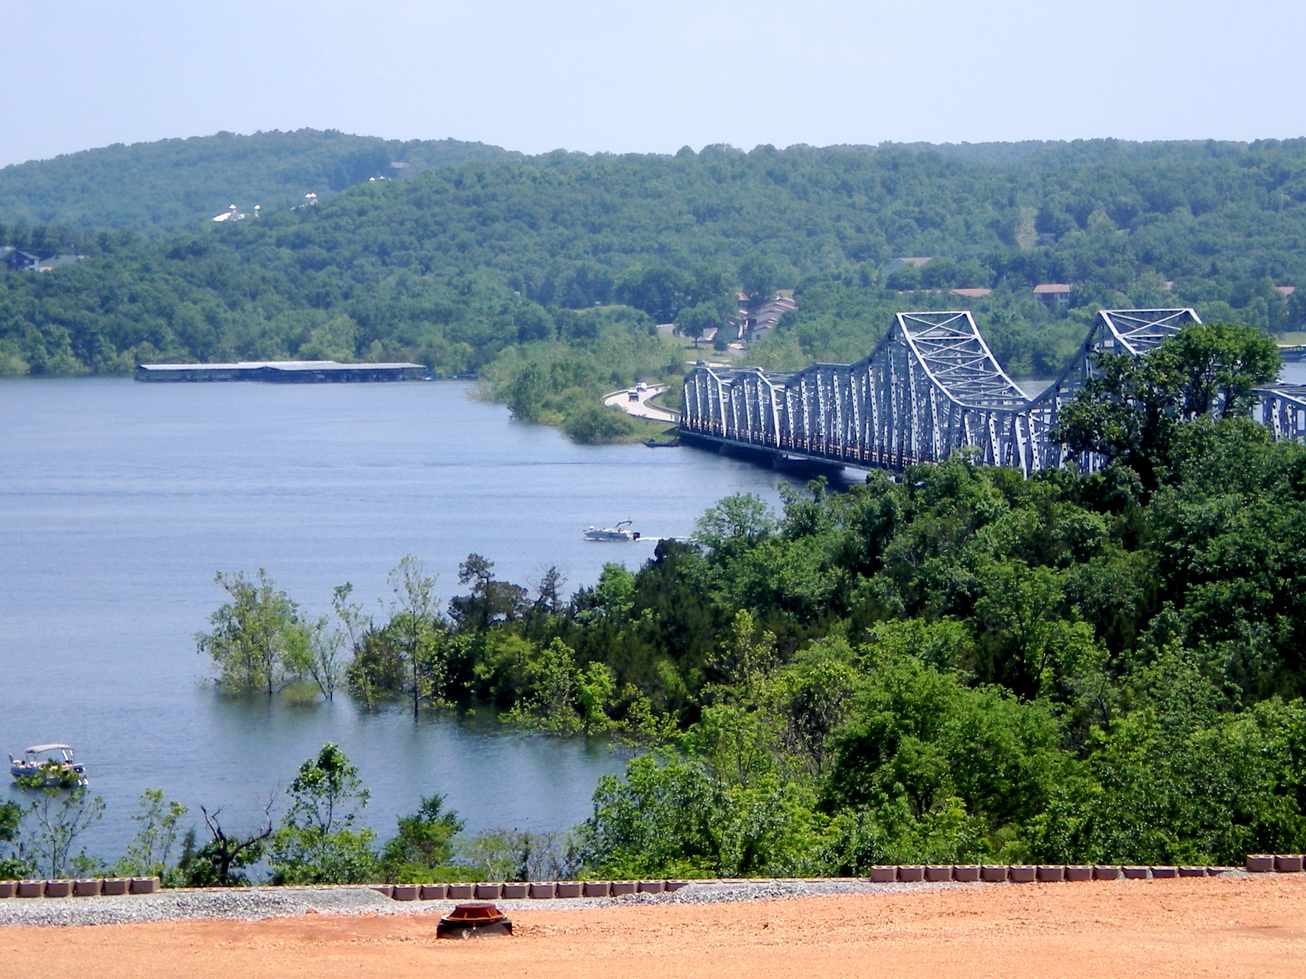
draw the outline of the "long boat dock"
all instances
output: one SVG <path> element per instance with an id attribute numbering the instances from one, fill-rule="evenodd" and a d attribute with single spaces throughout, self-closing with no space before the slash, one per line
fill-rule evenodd
<path id="1" fill-rule="evenodd" d="M 430 371 L 425 365 L 411 363 L 342 363 L 326 360 L 312 361 L 278 361 L 199 364 L 142 364 L 136 370 L 136 380 L 148 382 L 185 382 L 258 381 L 286 383 L 374 382 L 430 379 Z"/>

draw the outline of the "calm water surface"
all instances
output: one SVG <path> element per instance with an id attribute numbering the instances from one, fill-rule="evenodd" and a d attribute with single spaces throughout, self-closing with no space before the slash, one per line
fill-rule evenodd
<path id="1" fill-rule="evenodd" d="M 384 833 L 425 794 L 442 792 L 473 828 L 557 829 L 584 819 L 599 775 L 620 770 L 625 760 L 601 744 L 512 732 L 491 719 L 463 723 L 440 715 L 415 722 L 401 708 L 367 715 L 348 703 L 299 707 L 274 699 L 231 700 L 200 681 L 208 670 L 192 639 L 225 595 L 212 581 L 215 570 L 264 569 L 311 613 L 326 611 L 331 587 L 349 579 L 366 602 L 386 596 L 385 574 L 405 553 L 417 554 L 439 573 L 442 599 L 458 593 L 456 566 L 472 550 L 489 557 L 504 578 L 525 583 L 555 562 L 566 573 L 570 589 L 593 582 L 605 561 L 634 566 L 652 554 L 653 544 L 592 544 L 581 539 L 582 528 L 630 517 L 645 535 L 686 536 L 700 512 L 725 494 L 748 491 L 776 501 L 773 472 L 694 450 L 575 446 L 551 429 L 514 423 L 502 407 L 470 400 L 470 385 L 455 382 L 380 385 L 142 384 L 120 378 L 0 381 L 0 755 L 46 740 L 76 744 L 109 811 L 90 839 L 90 849 L 112 859 L 130 834 L 129 816 L 143 787 L 159 787 L 191 808 L 222 806 L 236 822 L 250 817 L 325 740 L 340 742 L 373 793 L 368 820 Z"/>

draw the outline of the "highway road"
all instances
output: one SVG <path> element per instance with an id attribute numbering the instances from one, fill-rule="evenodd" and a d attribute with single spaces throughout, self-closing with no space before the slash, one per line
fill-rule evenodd
<path id="1" fill-rule="evenodd" d="M 626 389 L 605 396 L 604 401 L 605 406 L 616 406 L 634 416 L 671 424 L 679 423 L 679 416 L 677 412 L 648 403 L 650 399 L 666 391 L 668 385 L 650 385 L 646 390 L 638 392 L 638 401 L 630 400 Z"/>

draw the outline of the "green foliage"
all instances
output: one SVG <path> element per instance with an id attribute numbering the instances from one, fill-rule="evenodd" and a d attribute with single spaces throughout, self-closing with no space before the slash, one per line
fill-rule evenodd
<path id="1" fill-rule="evenodd" d="M 219 687 L 228 693 L 243 693 L 262 690 L 270 695 L 283 685 L 303 658 L 310 642 L 296 604 L 260 569 L 256 581 L 251 581 L 241 572 L 230 575 L 218 571 L 214 579 L 232 597 L 210 616 L 214 631 L 196 635 L 198 651 L 209 656 L 217 669 Z"/>
<path id="2" fill-rule="evenodd" d="M 139 801 L 141 811 L 130 817 L 138 824 L 138 828 L 123 857 L 115 867 L 115 873 L 125 876 L 151 876 L 170 877 L 169 857 L 179 832 L 179 821 L 189 810 L 177 802 L 165 800 L 163 789 L 146 788 Z"/>
<path id="3" fill-rule="evenodd" d="M 79 786 L 68 789 L 47 786 L 39 789 L 36 797 L 29 805 L 26 816 L 27 832 L 20 851 L 21 862 L 29 864 L 37 874 L 47 878 L 60 878 L 74 875 L 81 870 L 94 868 L 98 863 L 78 847 L 78 842 L 87 829 L 102 818 L 105 806 L 100 797 L 90 795 L 85 787 Z"/>
<path id="4" fill-rule="evenodd" d="M 280 829 L 269 840 L 268 853 L 272 882 L 282 884 L 363 883 L 376 879 L 379 868 L 374 831 L 353 825 L 359 810 L 367 804 L 369 793 L 362 785 L 357 770 L 335 744 L 325 744 L 316 757 L 304 762 L 286 791 L 292 801 L 283 818 Z"/>
<path id="5" fill-rule="evenodd" d="M 418 809 L 413 814 L 398 817 L 398 834 L 385 844 L 380 857 L 382 871 L 388 880 L 410 883 L 428 883 L 459 878 L 457 869 L 450 866 L 454 856 L 454 838 L 464 829 L 464 823 L 455 812 L 444 807 L 444 797 L 440 795 L 421 797 Z"/>
<path id="6" fill-rule="evenodd" d="M 28 871 L 28 864 L 20 855 L 17 843 L 25 814 L 24 808 L 11 800 L 0 804 L 0 843 L 6 844 L 5 850 L 0 852 L 0 878 L 11 879 L 22 877 Z"/>

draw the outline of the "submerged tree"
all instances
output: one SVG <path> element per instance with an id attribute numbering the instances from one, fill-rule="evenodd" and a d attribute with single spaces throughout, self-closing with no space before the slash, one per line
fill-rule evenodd
<path id="1" fill-rule="evenodd" d="M 242 571 L 234 574 L 217 573 L 214 580 L 225 589 L 231 598 L 210 616 L 213 632 L 196 634 L 197 650 L 211 658 L 219 673 L 218 683 L 226 692 L 239 693 L 262 690 L 271 696 L 294 670 L 297 651 L 309 645 L 298 607 L 285 592 L 278 589 L 263 569 L 259 569 L 253 582 Z"/>

